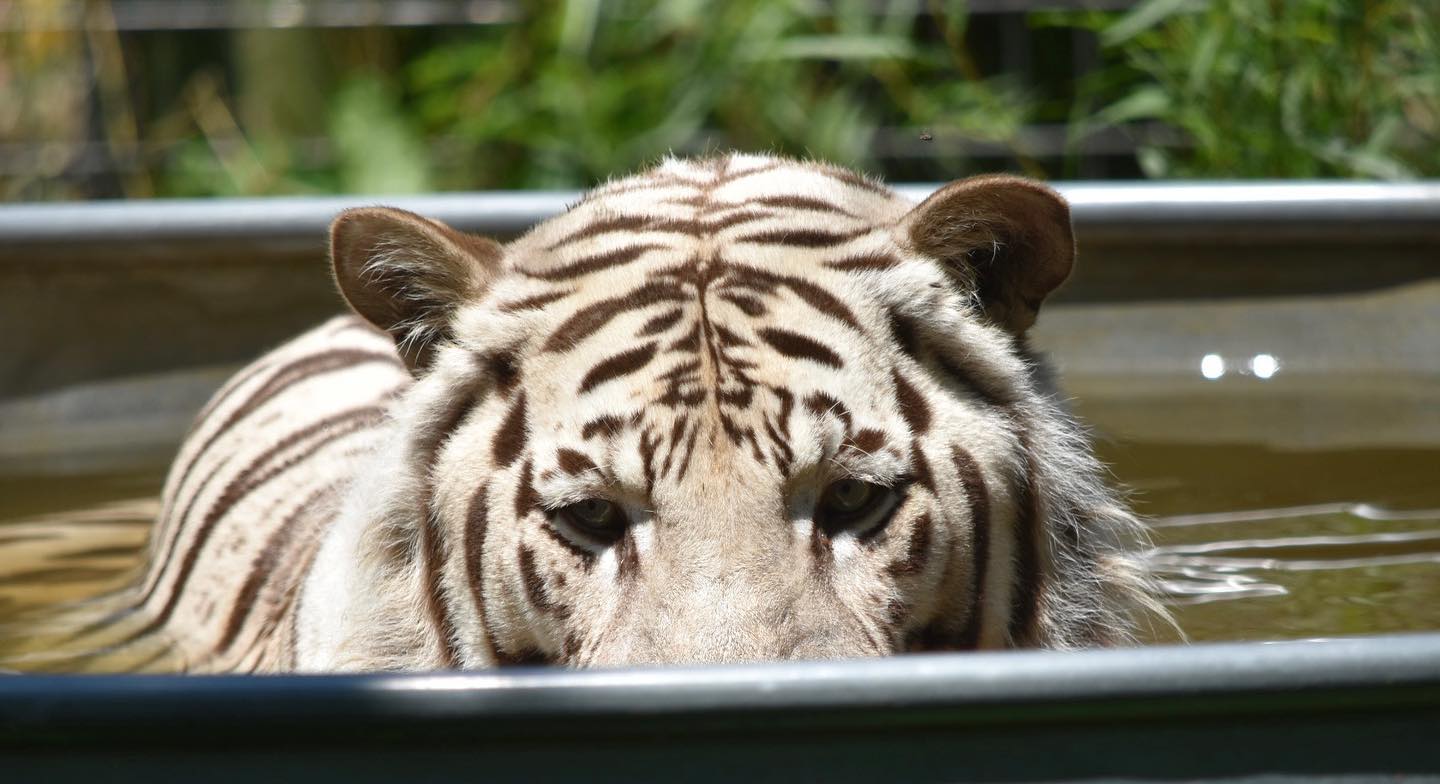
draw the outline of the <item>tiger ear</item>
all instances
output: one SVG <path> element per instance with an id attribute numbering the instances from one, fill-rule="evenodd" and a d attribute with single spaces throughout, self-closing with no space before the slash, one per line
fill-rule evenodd
<path id="1" fill-rule="evenodd" d="M 339 290 L 355 312 L 394 338 L 398 351 L 413 372 L 426 368 L 435 343 L 449 336 L 451 318 L 458 306 L 485 293 L 498 272 L 503 251 L 500 245 L 489 238 L 462 233 L 443 224 L 401 209 L 379 207 L 344 210 L 332 223 L 330 234 L 333 270 Z"/>
<path id="2" fill-rule="evenodd" d="M 1068 205 L 1055 191 L 1038 183 L 1014 176 L 990 175 L 955 181 L 941 188 L 907 214 L 902 224 L 916 250 L 937 260 L 963 290 L 976 295 L 990 319 L 1018 336 L 1034 324 L 1042 301 L 1068 277 L 1073 266 L 1075 250 Z"/>

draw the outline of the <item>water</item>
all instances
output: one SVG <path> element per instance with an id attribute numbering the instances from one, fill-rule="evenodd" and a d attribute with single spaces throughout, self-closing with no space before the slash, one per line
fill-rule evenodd
<path id="1" fill-rule="evenodd" d="M 1365 449 L 1283 453 L 1254 447 L 1119 443 L 1102 444 L 1099 451 L 1133 490 L 1133 507 L 1152 520 L 1155 549 L 1151 562 L 1168 589 L 1168 604 L 1191 641 L 1302 639 L 1391 632 L 1440 630 L 1440 481 L 1440 449 Z"/>
<path id="2" fill-rule="evenodd" d="M 158 495 L 163 478 L 162 471 L 154 470 L 78 477 L 0 477 L 0 624 L 23 610 L 89 597 L 124 584 L 139 565 L 145 539 L 158 511 Z M 64 536 L 60 531 L 80 532 L 79 536 Z"/>

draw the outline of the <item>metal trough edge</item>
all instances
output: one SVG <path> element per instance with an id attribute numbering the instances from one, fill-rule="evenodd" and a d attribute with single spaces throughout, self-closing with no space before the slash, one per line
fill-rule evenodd
<path id="1" fill-rule="evenodd" d="M 14 770 L 66 779 L 127 774 L 137 780 L 185 778 L 199 766 L 223 779 L 386 781 L 420 775 L 508 780 L 1007 781 L 1212 779 L 1282 781 L 1319 776 L 1329 780 L 1433 780 L 1440 775 L 1440 746 L 1432 738 L 1440 714 L 1440 633 L 1271 644 L 1225 644 L 1062 653 L 1032 652 L 908 656 L 882 660 L 575 672 L 518 669 L 476 673 L 286 676 L 19 676 L 0 679 L 0 755 Z"/>
<path id="2" fill-rule="evenodd" d="M 233 252 L 248 249 L 265 254 L 319 251 L 330 219 L 344 207 L 387 203 L 437 218 L 466 230 L 505 236 L 517 234 L 572 204 L 580 194 L 574 191 L 478 192 L 420 196 L 342 196 L 155 200 L 126 202 L 36 203 L 0 206 L 0 263 L 56 253 L 74 259 L 87 249 L 99 258 L 185 254 L 200 244 Z M 1440 242 L 1440 182 L 1397 184 L 1354 182 L 1269 182 L 1057 183 L 1056 188 L 1070 200 L 1078 233 L 1092 241 L 1172 244 L 1201 238 L 1213 242 L 1277 243 L 1297 240 L 1347 242 Z M 908 198 L 922 199 L 937 187 L 934 183 L 896 186 Z"/>
<path id="3" fill-rule="evenodd" d="M 125 725 L 134 720 L 186 722 L 296 720 L 324 716 L 358 725 L 384 718 L 418 721 L 486 720 L 496 722 L 580 716 L 625 719 L 740 714 L 755 718 L 798 712 L 846 714 L 939 709 L 965 712 L 972 723 L 987 724 L 1001 717 L 987 713 L 1004 705 L 1004 721 L 1051 720 L 1058 709 L 1071 721 L 1083 717 L 1082 705 L 1127 705 L 1107 715 L 1181 716 L 1207 712 L 1219 701 L 1235 712 L 1237 699 L 1264 698 L 1249 704 L 1268 713 L 1295 707 L 1307 691 L 1354 692 L 1346 707 L 1416 701 L 1440 706 L 1440 633 L 1254 643 L 1222 643 L 1061 652 L 1035 651 L 908 655 L 884 659 L 638 668 L 586 671 L 534 668 L 463 672 L 252 676 L 142 675 L 25 675 L 0 678 L 0 746 L 29 730 L 70 725 Z M 211 716 L 195 712 L 201 706 L 225 709 Z"/>

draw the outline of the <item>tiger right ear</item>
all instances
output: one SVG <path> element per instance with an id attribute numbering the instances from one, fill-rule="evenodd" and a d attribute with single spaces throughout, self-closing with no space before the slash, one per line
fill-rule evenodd
<path id="1" fill-rule="evenodd" d="M 459 232 L 441 223 L 401 209 L 379 207 L 350 209 L 341 213 L 331 225 L 331 257 L 337 286 L 355 312 L 391 336 L 412 373 L 426 367 L 435 342 L 448 336 L 453 314 L 460 305 L 485 293 L 498 273 L 503 250 L 499 244 L 489 238 Z"/>

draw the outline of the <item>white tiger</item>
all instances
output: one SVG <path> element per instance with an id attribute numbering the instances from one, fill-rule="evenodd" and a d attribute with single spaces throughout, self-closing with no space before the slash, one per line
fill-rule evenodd
<path id="1" fill-rule="evenodd" d="M 1130 641 L 1133 610 L 1150 602 L 1146 574 L 1134 554 L 1144 531 L 1103 481 L 1086 440 L 1049 393 L 1024 337 L 1045 297 L 1070 275 L 1074 248 L 1067 206 L 1051 189 L 1013 176 L 954 181 L 916 207 L 878 183 L 830 165 L 734 154 L 701 160 L 668 160 L 650 172 L 611 182 L 506 246 L 394 208 L 351 209 L 337 217 L 331 233 L 335 279 L 358 316 L 339 317 L 265 356 L 226 383 L 199 417 L 168 477 L 146 572 L 129 608 L 91 627 L 131 618 L 131 638 L 163 638 L 190 670 L 245 671 L 479 668 L 528 662 L 583 666 L 883 656 L 906 651 L 1095 646 Z"/>

